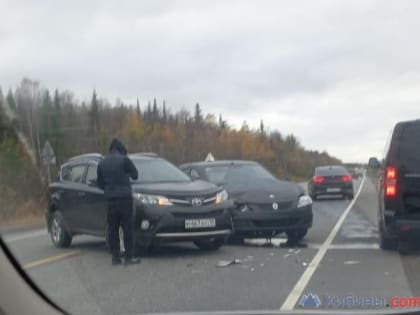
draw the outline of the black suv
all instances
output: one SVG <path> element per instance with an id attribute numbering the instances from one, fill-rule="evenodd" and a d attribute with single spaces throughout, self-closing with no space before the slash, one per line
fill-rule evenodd
<path id="1" fill-rule="evenodd" d="M 283 232 L 287 234 L 289 243 L 295 243 L 301 240 L 312 225 L 313 216 L 312 211 L 312 201 L 301 186 L 291 182 L 279 180 L 257 162 L 251 161 L 217 161 L 213 162 L 200 162 L 184 164 L 179 167 L 193 179 L 205 180 L 225 188 L 235 203 L 233 214 L 234 239 L 241 241 L 246 237 L 272 237 Z"/>
<path id="2" fill-rule="evenodd" d="M 399 244 L 406 243 L 398 241 L 406 241 L 414 239 L 420 240 L 420 147 L 419 143 L 420 135 L 420 120 L 399 122 L 394 128 L 385 150 L 383 161 L 381 162 L 376 158 L 370 158 L 368 163 L 370 168 L 380 168 L 379 185 L 379 204 L 378 219 L 380 242 L 381 249 L 397 249 Z"/>
<path id="3" fill-rule="evenodd" d="M 138 170 L 139 174 L 139 181 L 132 182 L 135 222 L 134 233 L 137 245 L 145 247 L 158 244 L 165 241 L 193 241 L 200 249 L 218 249 L 231 232 L 231 218 L 230 209 L 233 203 L 228 198 L 226 191 L 212 184 L 202 181 L 193 181 L 174 165 L 154 154 L 133 154 L 129 156 Z M 73 158 L 61 166 L 57 181 L 49 185 L 48 198 L 48 207 L 46 213 L 47 226 L 53 243 L 58 247 L 69 247 L 73 236 L 79 234 L 87 234 L 106 237 L 107 233 L 106 214 L 106 203 L 103 192 L 96 184 L 97 172 L 97 165 L 103 157 L 99 154 L 88 154 Z"/>

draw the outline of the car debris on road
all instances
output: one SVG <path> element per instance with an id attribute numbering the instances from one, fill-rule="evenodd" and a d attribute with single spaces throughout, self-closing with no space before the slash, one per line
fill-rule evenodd
<path id="1" fill-rule="evenodd" d="M 344 264 L 346 265 L 350 265 L 359 264 L 360 262 L 361 261 L 353 260 L 348 260 L 350 261 L 345 261 Z"/>
<path id="2" fill-rule="evenodd" d="M 220 260 L 217 264 L 216 266 L 220 268 L 227 267 L 231 265 L 242 264 L 243 260 L 237 259 L 233 259 L 229 260 Z"/>

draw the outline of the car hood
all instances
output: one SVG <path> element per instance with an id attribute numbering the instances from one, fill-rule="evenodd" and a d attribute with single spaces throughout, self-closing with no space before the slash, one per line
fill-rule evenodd
<path id="1" fill-rule="evenodd" d="M 271 179 L 265 180 L 257 180 L 250 182 L 246 182 L 236 185 L 228 184 L 223 187 L 228 191 L 231 198 L 239 202 L 243 202 L 262 203 L 276 201 L 289 201 L 296 200 L 300 195 L 304 194 L 304 189 L 297 184 L 286 181 Z M 269 196 L 273 194 L 273 198 Z"/>
<path id="2" fill-rule="evenodd" d="M 153 183 L 133 183 L 132 188 L 133 192 L 138 193 L 144 193 L 156 195 L 173 196 L 190 196 L 205 195 L 215 193 L 221 189 L 215 185 L 204 181 L 198 180 L 199 181 L 183 182 L 175 182 Z"/>

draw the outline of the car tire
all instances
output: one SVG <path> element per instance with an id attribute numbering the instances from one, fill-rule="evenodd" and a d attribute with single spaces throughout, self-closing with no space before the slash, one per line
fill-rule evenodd
<path id="1" fill-rule="evenodd" d="M 225 240 L 223 238 L 220 238 L 216 239 L 204 240 L 194 241 L 194 243 L 199 249 L 204 250 L 210 251 L 217 250 L 224 244 Z"/>
<path id="2" fill-rule="evenodd" d="M 287 242 L 290 244 L 295 244 L 302 240 L 306 235 L 308 231 L 308 229 L 297 229 L 299 230 L 294 230 L 286 232 L 288 238 Z"/>
<path id="3" fill-rule="evenodd" d="M 382 223 L 380 221 L 379 226 L 379 245 L 382 250 L 397 250 L 399 247 L 399 243 L 398 238 L 387 235 L 387 234 L 383 229 Z"/>
<path id="4" fill-rule="evenodd" d="M 52 218 L 50 224 L 50 233 L 51 239 L 54 245 L 55 246 L 59 248 L 66 248 L 70 246 L 72 241 L 72 237 L 71 235 L 66 229 L 63 223 L 63 218 L 61 212 L 57 210 L 53 213 Z"/>
<path id="5" fill-rule="evenodd" d="M 313 201 L 315 201 L 317 198 L 317 196 L 313 194 L 311 195 L 310 196 Z"/>

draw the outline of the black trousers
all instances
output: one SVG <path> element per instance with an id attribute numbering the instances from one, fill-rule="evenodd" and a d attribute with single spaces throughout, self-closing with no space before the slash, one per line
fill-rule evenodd
<path id="1" fill-rule="evenodd" d="M 113 257 L 119 257 L 120 253 L 120 246 L 119 227 L 122 226 L 124 234 L 125 257 L 129 259 L 133 257 L 134 246 L 133 235 L 133 221 L 134 217 L 133 206 L 133 198 L 124 198 L 122 199 L 114 199 L 108 200 L 108 207 L 107 216 L 109 244 L 110 250 Z"/>

